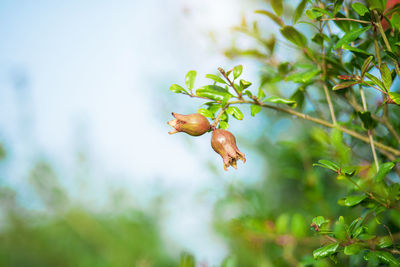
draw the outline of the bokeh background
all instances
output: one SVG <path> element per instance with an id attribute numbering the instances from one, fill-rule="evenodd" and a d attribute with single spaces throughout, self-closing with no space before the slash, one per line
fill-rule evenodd
<path id="1" fill-rule="evenodd" d="M 227 246 L 213 225 L 215 203 L 224 197 L 226 187 L 256 184 L 265 170 L 256 151 L 251 149 L 251 138 L 243 139 L 239 133 L 250 133 L 249 138 L 264 135 L 263 119 L 248 118 L 245 122 L 231 122 L 231 128 L 237 132 L 240 149 L 245 152 L 248 162 L 236 171 L 223 172 L 221 159 L 210 147 L 210 136 L 192 138 L 180 134 L 169 136 L 167 121 L 171 119 L 170 112 L 189 113 L 195 112 L 201 103 L 172 94 L 168 89 L 172 83 L 183 83 L 186 72 L 193 69 L 198 72 L 196 87 L 205 84 L 205 73 L 215 73 L 220 66 L 228 68 L 239 63 L 244 65 L 244 78 L 257 82 L 258 64 L 249 60 L 229 60 L 222 51 L 233 43 L 232 27 L 239 24 L 243 16 L 253 16 L 253 10 L 266 5 L 260 1 L 219 0 L 84 1 L 14 1 L 2 0 L 0 4 L 0 137 L 1 149 L 0 173 L 1 201 L 1 247 L 0 258 L 2 264 L 53 266 L 69 265 L 74 257 L 82 266 L 123 265 L 133 260 L 142 264 L 153 261 L 159 266 L 176 261 L 182 251 L 189 251 L 199 260 L 211 265 L 218 265 L 228 254 Z"/>

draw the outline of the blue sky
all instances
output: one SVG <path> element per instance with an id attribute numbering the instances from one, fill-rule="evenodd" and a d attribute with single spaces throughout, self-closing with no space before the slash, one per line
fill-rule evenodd
<path id="1" fill-rule="evenodd" d="M 200 260 L 204 259 L 211 263 L 219 262 L 226 252 L 222 243 L 211 231 L 212 205 L 227 184 L 241 182 L 242 174 L 254 169 L 256 154 L 247 153 L 248 162 L 236 171 L 223 172 L 222 159 L 210 149 L 209 136 L 193 138 L 180 134 L 169 136 L 167 121 L 171 119 L 170 112 L 194 113 L 201 102 L 193 103 L 181 96 L 174 96 L 167 89 L 173 83 L 183 84 L 186 72 L 192 69 L 198 70 L 198 86 L 206 82 L 204 74 L 215 72 L 218 66 L 231 67 L 233 63 L 222 56 L 221 49 L 230 43 L 230 28 L 240 22 L 243 8 L 251 12 L 257 1 L 167 0 L 133 1 L 4 1 L 0 2 L 0 118 L 0 137 L 7 143 L 10 155 L 2 182 L 21 191 L 20 202 L 31 208 L 38 208 L 28 187 L 27 171 L 39 157 L 52 163 L 60 177 L 61 183 L 66 186 L 79 204 L 98 210 L 106 209 L 108 199 L 104 196 L 110 188 L 122 188 L 130 193 L 127 206 L 142 206 L 159 193 L 167 193 L 170 199 L 166 202 L 165 221 L 161 225 L 166 239 L 176 251 L 183 249 L 194 251 Z M 245 68 L 245 78 L 252 80 L 256 75 L 255 66 L 249 63 Z M 207 161 L 214 162 L 220 169 L 217 176 L 211 174 L 204 166 Z M 77 155 L 81 151 L 87 158 L 83 167 L 77 163 Z M 255 120 L 249 119 L 248 129 L 257 128 Z M 231 126 L 243 130 L 239 123 L 233 122 Z M 209 31 L 214 31 L 215 39 L 210 38 Z"/>

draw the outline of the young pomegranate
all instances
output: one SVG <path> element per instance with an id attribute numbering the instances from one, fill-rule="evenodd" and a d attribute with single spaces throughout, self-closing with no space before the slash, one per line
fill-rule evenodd
<path id="1" fill-rule="evenodd" d="M 224 163 L 224 170 L 227 171 L 229 166 L 233 166 L 237 170 L 237 160 L 242 160 L 244 164 L 246 160 L 244 154 L 240 152 L 236 145 L 236 141 L 234 135 L 228 131 L 221 129 L 217 129 L 213 131 L 211 141 L 211 145 L 215 152 L 221 155 Z"/>
<path id="2" fill-rule="evenodd" d="M 172 134 L 180 132 L 184 132 L 190 135 L 195 136 L 199 136 L 209 131 L 211 127 L 209 122 L 207 118 L 202 115 L 197 113 L 188 115 L 183 115 L 172 112 L 172 115 L 176 118 L 167 123 L 175 129 L 171 131 L 170 130 L 169 134 Z"/>

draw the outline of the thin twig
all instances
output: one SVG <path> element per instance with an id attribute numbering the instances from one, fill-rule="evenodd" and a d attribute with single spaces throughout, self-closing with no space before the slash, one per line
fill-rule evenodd
<path id="1" fill-rule="evenodd" d="M 366 21 L 354 19 L 348 18 L 324 18 L 326 19 L 321 19 L 321 21 L 352 21 L 365 24 L 373 24 L 373 22 Z"/>

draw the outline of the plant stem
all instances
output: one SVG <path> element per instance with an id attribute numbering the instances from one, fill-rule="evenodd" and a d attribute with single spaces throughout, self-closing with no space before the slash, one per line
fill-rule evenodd
<path id="1" fill-rule="evenodd" d="M 379 31 L 381 35 L 386 47 L 389 52 L 392 52 L 392 50 L 389 42 L 387 38 L 383 28 L 381 22 L 379 18 L 379 16 L 376 10 L 374 10 L 375 18 L 377 19 L 377 23 L 376 24 Z M 396 72 L 399 78 L 400 78 L 400 69 L 398 64 L 396 60 L 394 59 L 392 59 L 394 63 Z"/>
<path id="2" fill-rule="evenodd" d="M 227 103 L 220 111 L 217 116 L 214 120 L 214 121 L 211 126 L 212 129 L 215 129 L 217 126 L 223 113 L 224 113 L 229 106 L 231 104 Z"/>
<path id="3" fill-rule="evenodd" d="M 321 21 L 352 21 L 365 24 L 373 24 L 373 22 L 366 21 L 362 20 L 353 19 L 349 18 L 323 18 L 325 19 L 321 19 Z"/>
<path id="4" fill-rule="evenodd" d="M 233 82 L 229 79 L 228 75 L 226 75 L 226 73 L 223 68 L 218 68 L 218 69 L 220 72 L 228 82 L 230 86 L 231 87 L 232 87 L 238 96 L 239 99 L 242 99 L 242 95 L 236 88 Z"/>
<path id="5" fill-rule="evenodd" d="M 371 149 L 373 156 L 376 168 L 376 171 L 380 170 L 379 169 L 379 165 L 377 156 L 374 144 L 373 139 L 372 131 L 369 128 L 368 132 L 368 135 L 370 143 Z M 367 111 L 367 105 L 365 97 L 364 91 L 360 85 L 360 93 L 363 107 L 364 111 Z"/>

